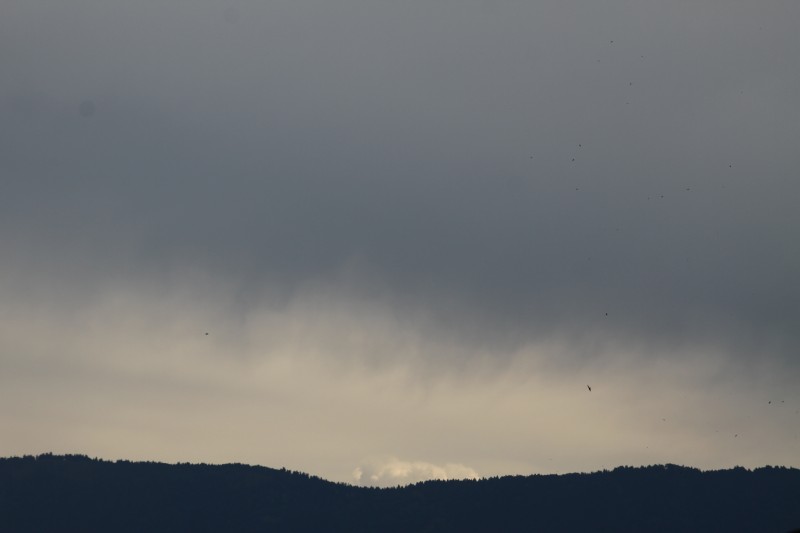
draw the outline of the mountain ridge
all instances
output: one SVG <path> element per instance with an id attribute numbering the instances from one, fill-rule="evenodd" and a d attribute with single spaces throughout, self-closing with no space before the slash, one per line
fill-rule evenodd
<path id="1" fill-rule="evenodd" d="M 390 488 L 362 487 L 327 480 L 301 472 L 235 463 L 222 465 L 94 460 L 84 455 L 46 455 L 0 458 L 0 531 L 502 531 L 699 531 L 785 532 L 800 526 L 800 469 L 774 466 L 707 471 L 673 464 L 638 467 L 623 466 L 593 473 L 514 475 L 470 480 L 434 480 Z"/>

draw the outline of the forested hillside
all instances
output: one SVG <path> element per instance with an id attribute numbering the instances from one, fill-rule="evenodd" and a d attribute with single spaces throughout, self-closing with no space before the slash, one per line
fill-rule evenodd
<path id="1" fill-rule="evenodd" d="M 366 488 L 334 483 L 297 472 L 245 465 L 167 464 L 146 462 L 104 461 L 81 456 L 46 455 L 0 459 L 0 531 L 501 531 L 698 531 L 785 532 L 800 527 L 800 470 L 772 467 L 702 472 L 696 469 L 671 465 L 636 468 L 625 467 L 588 474 L 515 476 L 469 481 L 435 481 L 394 489 Z"/>

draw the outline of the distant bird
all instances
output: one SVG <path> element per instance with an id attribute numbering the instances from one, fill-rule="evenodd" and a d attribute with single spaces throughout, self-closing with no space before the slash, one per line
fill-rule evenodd
<path id="1" fill-rule="evenodd" d="M 773 402 L 769 401 L 768 400 L 768 404 L 771 404 Z"/>
<path id="2" fill-rule="evenodd" d="M 206 331 L 205 336 L 208 336 L 210 334 L 207 332 Z"/>
<path id="3" fill-rule="evenodd" d="M 592 389 L 588 384 L 587 386 L 588 389 L 591 393 Z"/>

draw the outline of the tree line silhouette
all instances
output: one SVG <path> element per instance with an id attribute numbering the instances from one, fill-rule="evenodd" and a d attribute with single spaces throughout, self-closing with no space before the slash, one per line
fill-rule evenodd
<path id="1" fill-rule="evenodd" d="M 384 489 L 360 487 L 331 482 L 299 472 L 240 464 L 218 465 L 97 460 L 81 455 L 47 455 L 0 458 L 0 531 L 82 531 L 196 531 L 338 531 L 359 532 L 580 531 L 651 532 L 666 531 L 785 532 L 800 527 L 800 469 L 777 467 L 707 471 L 673 465 L 626 467 L 586 474 L 511 476 L 455 481 L 430 481 L 408 486 Z"/>

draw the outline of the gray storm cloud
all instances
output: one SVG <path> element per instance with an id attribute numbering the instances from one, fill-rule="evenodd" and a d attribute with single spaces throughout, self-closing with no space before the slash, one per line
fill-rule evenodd
<path id="1" fill-rule="evenodd" d="M 175 281 L 169 288 L 113 285 L 99 288 L 92 298 L 59 300 L 57 287 L 46 287 L 46 305 L 30 294 L 21 299 L 6 291 L 0 299 L 0 352 L 3 356 L 0 378 L 0 419 L 5 429 L 1 453 L 79 452 L 102 457 L 168 461 L 247 462 L 307 471 L 335 480 L 378 485 L 402 484 L 433 478 L 600 469 L 621 464 L 683 463 L 712 468 L 740 465 L 797 464 L 797 413 L 800 403 L 793 376 L 768 359 L 742 364 L 713 346 L 666 352 L 631 350 L 629 345 L 564 339 L 530 344 L 505 352 L 495 344 L 476 345 L 398 312 L 395 306 L 341 294 L 340 284 L 307 286 L 284 304 L 263 305 L 237 317 L 236 291 L 218 285 L 208 293 L 209 278 Z M 579 345 L 596 355 L 580 366 L 558 364 Z"/>
<path id="2" fill-rule="evenodd" d="M 584 373 L 603 368 L 630 368 L 632 379 L 662 365 L 704 369 L 698 386 L 754 375 L 750 395 L 797 376 L 800 345 L 799 139 L 800 135 L 798 4 L 783 2 L 504 2 L 230 1 L 174 1 L 155 3 L 77 0 L 49 4 L 10 0 L 0 16 L 0 290 L 6 322 L 15 326 L 1 356 L 9 369 L 36 354 L 51 362 L 59 344 L 42 339 L 42 331 L 61 331 L 73 357 L 104 361 L 117 374 L 139 359 L 143 375 L 175 372 L 136 350 L 196 350 L 189 327 L 218 329 L 208 375 L 227 375 L 216 367 L 302 353 L 313 361 L 343 362 L 385 373 L 396 367 L 427 378 L 524 368 L 526 372 Z M 91 350 L 74 336 L 87 322 L 102 323 L 110 300 L 123 320 L 110 324 Z M 473 455 L 461 460 L 416 449 L 396 452 L 438 465 L 463 462 L 489 472 Z M 112 339 L 130 334 L 128 327 L 164 342 L 119 349 Z M 139 322 L 138 314 L 159 317 L 166 330 Z M 385 449 L 362 449 L 353 463 Z"/>

